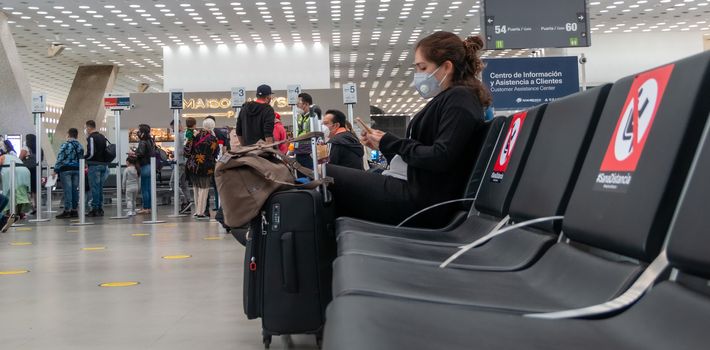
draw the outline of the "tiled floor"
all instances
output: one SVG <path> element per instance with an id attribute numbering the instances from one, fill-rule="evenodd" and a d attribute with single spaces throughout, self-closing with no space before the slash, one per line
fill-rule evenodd
<path id="1" fill-rule="evenodd" d="M 0 235 L 0 271 L 30 270 L 27 274 L 0 275 L 0 349 L 262 349 L 260 320 L 247 320 L 242 311 L 242 271 L 244 249 L 215 222 L 196 221 L 188 218 L 174 219 L 164 218 L 168 223 L 155 225 L 142 225 L 142 218 L 120 220 L 92 219 L 96 225 L 77 227 L 69 226 L 67 221 L 55 220 L 39 225 L 28 223 Z M 315 339 L 311 336 L 294 336 L 291 349 L 315 349 Z M 138 281 L 136 286 L 107 288 L 99 287 L 100 283 Z M 272 349 L 285 348 L 287 339 L 275 337 Z M 171 255 L 192 255 L 188 259 L 169 260 L 162 258 Z"/>

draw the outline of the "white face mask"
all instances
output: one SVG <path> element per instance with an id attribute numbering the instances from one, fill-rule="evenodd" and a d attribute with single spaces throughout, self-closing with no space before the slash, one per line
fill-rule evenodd
<path id="1" fill-rule="evenodd" d="M 325 138 L 328 139 L 330 138 L 330 130 L 326 125 L 322 124 L 321 125 L 321 129 L 324 134 Z"/>
<path id="2" fill-rule="evenodd" d="M 441 92 L 441 82 L 436 79 L 435 74 L 441 67 L 438 68 L 430 74 L 424 72 L 416 73 L 414 74 L 413 85 L 419 93 L 421 97 L 427 99 L 435 96 Z M 446 74 L 442 80 L 446 78 Z"/>
<path id="3" fill-rule="evenodd" d="M 88 134 L 88 132 L 86 128 L 85 129 L 84 127 L 83 132 L 86 137 Z"/>

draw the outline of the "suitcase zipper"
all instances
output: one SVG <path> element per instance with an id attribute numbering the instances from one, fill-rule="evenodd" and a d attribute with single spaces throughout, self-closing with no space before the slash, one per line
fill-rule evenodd
<path id="1" fill-rule="evenodd" d="M 267 232 L 268 222 L 266 218 L 266 213 L 267 212 L 263 211 L 261 213 L 262 222 L 261 226 L 262 230 L 262 234 L 263 236 L 267 235 Z"/>

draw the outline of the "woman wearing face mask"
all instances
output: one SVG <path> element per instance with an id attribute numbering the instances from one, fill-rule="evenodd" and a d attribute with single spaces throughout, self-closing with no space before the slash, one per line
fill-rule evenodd
<path id="1" fill-rule="evenodd" d="M 484 123 L 483 109 L 492 103 L 490 94 L 479 79 L 483 66 L 479 53 L 483 46 L 482 38 L 475 36 L 463 40 L 454 34 L 442 31 L 429 35 L 416 45 L 414 65 L 415 73 L 413 84 L 423 99 L 430 99 L 423 109 L 416 114 L 408 126 L 406 139 L 379 130 L 363 131 L 360 141 L 373 150 L 379 150 L 387 157 L 391 167 L 387 175 L 372 174 L 336 166 L 328 166 L 327 174 L 335 179 L 335 183 L 330 187 L 336 201 L 336 215 L 352 217 L 389 224 L 396 224 L 415 212 L 433 204 L 462 197 L 467 181 L 480 148 L 481 131 Z M 420 226 L 440 226 L 447 223 L 456 206 L 444 206 L 434 210 L 422 220 L 408 223 Z"/>

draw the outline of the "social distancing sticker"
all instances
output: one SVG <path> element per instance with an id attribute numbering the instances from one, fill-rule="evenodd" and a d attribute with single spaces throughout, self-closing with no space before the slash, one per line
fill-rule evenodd
<path id="1" fill-rule="evenodd" d="M 501 182 L 503 180 L 508 167 L 520 133 L 522 131 L 523 125 L 527 115 L 527 110 L 514 115 L 511 120 L 505 139 L 504 143 L 495 162 L 493 172 L 491 176 L 491 181 L 497 183 Z"/>
<path id="2" fill-rule="evenodd" d="M 104 246 L 99 246 L 95 247 L 85 247 L 81 249 L 84 251 L 99 251 L 106 250 L 106 247 Z"/>
<path id="3" fill-rule="evenodd" d="M 140 282 L 132 281 L 127 281 L 123 282 L 112 282 L 102 283 L 98 285 L 101 287 L 126 287 L 135 286 L 140 284 Z"/>
<path id="4" fill-rule="evenodd" d="M 171 255 L 163 256 L 162 258 L 166 260 L 176 260 L 187 259 L 192 257 L 192 255 L 188 255 L 185 254 L 181 255 Z"/>
<path id="5" fill-rule="evenodd" d="M 619 116 L 614 132 L 609 143 L 596 180 L 595 189 L 600 190 L 618 192 L 626 192 L 631 183 L 650 133 L 673 70 L 675 65 L 671 64 L 637 75 L 632 83 L 631 87 Z"/>
<path id="6" fill-rule="evenodd" d="M 0 275 L 14 275 L 25 274 L 31 272 L 28 270 L 9 270 L 7 271 L 0 271 Z"/>
<path id="7" fill-rule="evenodd" d="M 33 243 L 31 242 L 11 242 L 10 245 L 13 246 L 26 246 L 33 245 Z"/>

